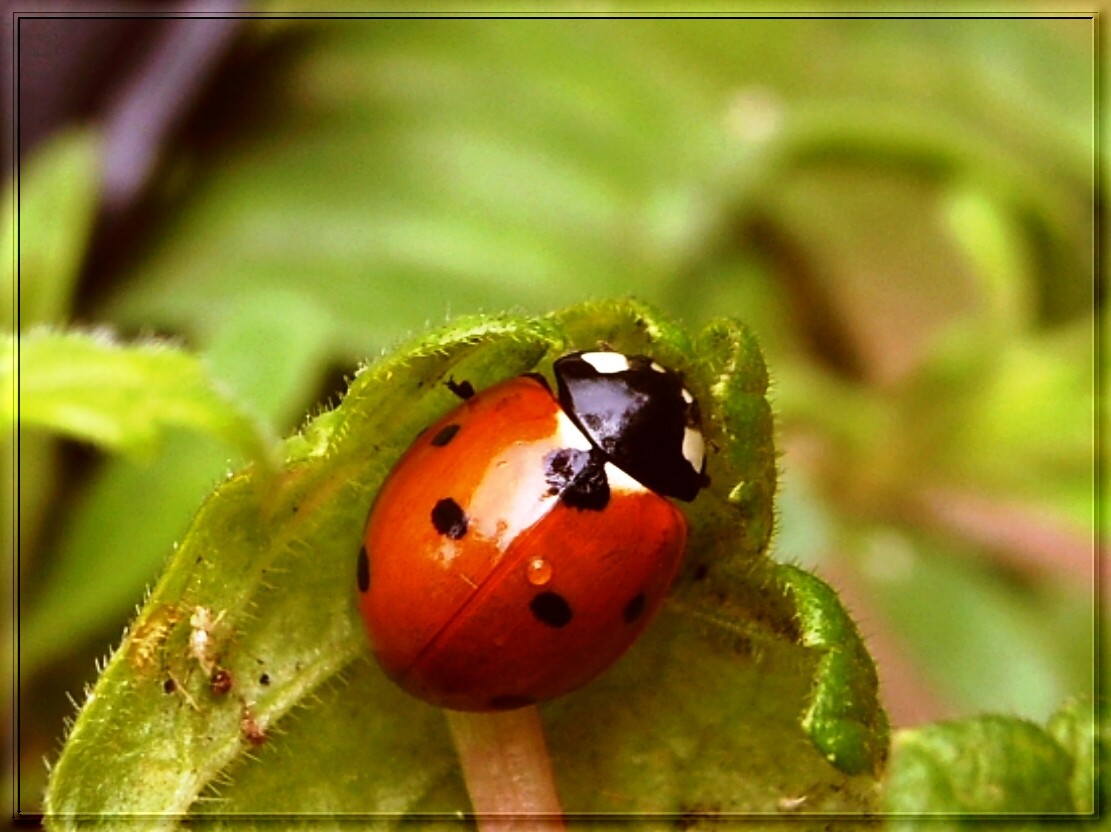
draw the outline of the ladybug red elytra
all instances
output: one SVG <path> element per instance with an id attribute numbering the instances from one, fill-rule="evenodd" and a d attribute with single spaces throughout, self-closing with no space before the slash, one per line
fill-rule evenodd
<path id="1" fill-rule="evenodd" d="M 431 703 L 456 710 L 487 711 L 521 707 L 570 692 L 596 677 L 634 642 L 660 606 L 681 563 L 687 537 L 686 517 L 668 498 L 692 501 L 707 482 L 699 406 L 678 375 L 646 356 L 590 350 L 566 355 L 554 362 L 555 392 L 541 374 L 525 374 L 475 394 L 469 384 L 452 387 L 465 399 L 458 408 L 421 433 L 386 480 L 370 512 L 357 568 L 360 607 L 377 661 L 399 687 Z"/>

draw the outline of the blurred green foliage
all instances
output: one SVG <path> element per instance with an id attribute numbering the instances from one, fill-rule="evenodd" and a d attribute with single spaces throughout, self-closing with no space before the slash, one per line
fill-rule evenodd
<path id="1" fill-rule="evenodd" d="M 95 203 L 96 133 L 60 137 L 22 170 L 20 321 L 108 325 L 126 334 L 171 334 L 199 353 L 209 374 L 278 433 L 288 432 L 364 358 L 449 314 L 510 309 L 539 313 L 587 297 L 634 293 L 694 327 L 720 313 L 752 325 L 768 355 L 784 456 L 776 557 L 801 561 L 829 577 L 864 624 L 895 723 L 993 710 L 1046 721 L 1067 696 L 1092 692 L 1095 661 L 1096 413 L 1095 63 L 1092 20 L 1035 18 L 759 19 L 257 20 L 247 23 L 231 60 L 186 130 L 170 148 L 148 205 L 143 233 L 94 283 L 77 279 Z M 20 656 L 23 809 L 38 805 L 38 760 L 51 754 L 68 706 L 58 693 L 92 678 L 92 658 L 113 642 L 205 494 L 229 466 L 227 445 L 173 431 L 151 459 L 89 458 L 47 436 L 23 429 L 19 449 Z M 78 587 L 89 601 L 78 606 L 57 603 Z"/>
<path id="2" fill-rule="evenodd" d="M 991 715 L 908 730 L 900 735 L 895 752 L 899 761 L 887 783 L 887 810 L 907 815 L 939 812 L 1009 814 L 1038 816 L 1065 815 L 1076 812 L 1093 813 L 1094 793 L 1090 776 L 1074 795 L 1072 787 L 1078 766 L 1068 750 L 1080 750 L 1085 776 L 1096 767 L 1086 749 L 1067 749 L 1050 732 L 1039 726 L 1019 718 Z M 1079 721 L 1083 733 L 1090 724 L 1091 713 L 1069 707 L 1056 718 L 1056 725 L 1068 731 L 1075 726 L 1063 724 Z M 892 823 L 894 829 L 917 827 L 915 819 Z M 950 822 L 954 828 L 962 824 Z"/>

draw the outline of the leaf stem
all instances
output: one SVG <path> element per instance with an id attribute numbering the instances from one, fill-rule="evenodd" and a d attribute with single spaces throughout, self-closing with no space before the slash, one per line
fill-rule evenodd
<path id="1" fill-rule="evenodd" d="M 485 713 L 445 712 L 461 762 L 479 829 L 483 832 L 556 832 L 564 829 L 561 807 L 557 795 L 538 711 L 534 705 L 512 711 Z"/>

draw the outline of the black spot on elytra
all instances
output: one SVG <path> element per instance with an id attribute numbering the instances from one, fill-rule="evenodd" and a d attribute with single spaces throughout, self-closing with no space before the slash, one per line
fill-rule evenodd
<path id="1" fill-rule="evenodd" d="M 573 619 L 573 613 L 569 603 L 560 595 L 551 591 L 538 594 L 529 602 L 529 608 L 537 620 L 546 625 L 553 628 L 561 628 L 567 625 Z"/>
<path id="2" fill-rule="evenodd" d="M 167 678 L 162 685 L 164 693 L 169 694 L 174 693 L 177 689 L 177 685 L 176 681 L 172 678 Z"/>
<path id="3" fill-rule="evenodd" d="M 548 493 L 557 494 L 564 503 L 573 508 L 591 510 L 603 510 L 609 502 L 610 490 L 604 467 L 606 458 L 596 449 L 585 451 L 573 448 L 563 448 L 549 452 L 543 459 L 545 479 L 549 486 Z"/>
<path id="4" fill-rule="evenodd" d="M 471 382 L 464 380 L 460 382 L 456 382 L 453 378 L 449 377 L 444 383 L 449 390 L 460 399 L 465 400 L 472 398 L 475 394 L 475 390 Z"/>
<path id="5" fill-rule="evenodd" d="M 467 533 L 467 518 L 461 507 L 451 498 L 445 498 L 438 501 L 431 512 L 431 519 L 434 526 L 439 533 L 457 541 Z"/>
<path id="6" fill-rule="evenodd" d="M 460 428 L 460 424 L 452 423 L 445 426 L 438 431 L 435 436 L 431 439 L 430 444 L 437 447 L 441 447 L 445 446 L 453 440 Z"/>
<path id="7" fill-rule="evenodd" d="M 361 546 L 359 551 L 357 567 L 357 578 L 358 588 L 360 592 L 364 593 L 368 591 L 370 582 L 370 568 L 368 555 L 366 551 L 365 546 Z"/>
<path id="8" fill-rule="evenodd" d="M 622 615 L 625 622 L 631 624 L 640 618 L 644 612 L 646 604 L 645 593 L 641 592 L 636 595 L 625 605 Z"/>
<path id="9" fill-rule="evenodd" d="M 530 697 L 522 695 L 509 694 L 492 697 L 488 703 L 490 708 L 496 710 L 512 710 L 528 706 L 534 704 L 535 700 Z"/>
<path id="10" fill-rule="evenodd" d="M 268 686 L 271 682 L 271 678 L 268 673 L 263 672 L 258 679 L 258 683 L 263 686 Z"/>

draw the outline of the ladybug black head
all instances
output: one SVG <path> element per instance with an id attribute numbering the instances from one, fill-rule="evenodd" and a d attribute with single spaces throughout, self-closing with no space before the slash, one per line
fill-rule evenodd
<path id="1" fill-rule="evenodd" d="M 693 499 L 705 483 L 704 445 L 698 403 L 683 385 L 680 376 L 646 356 L 597 351 L 570 353 L 554 362 L 559 402 L 566 413 L 608 460 L 645 486 L 662 495 L 688 501 Z"/>

